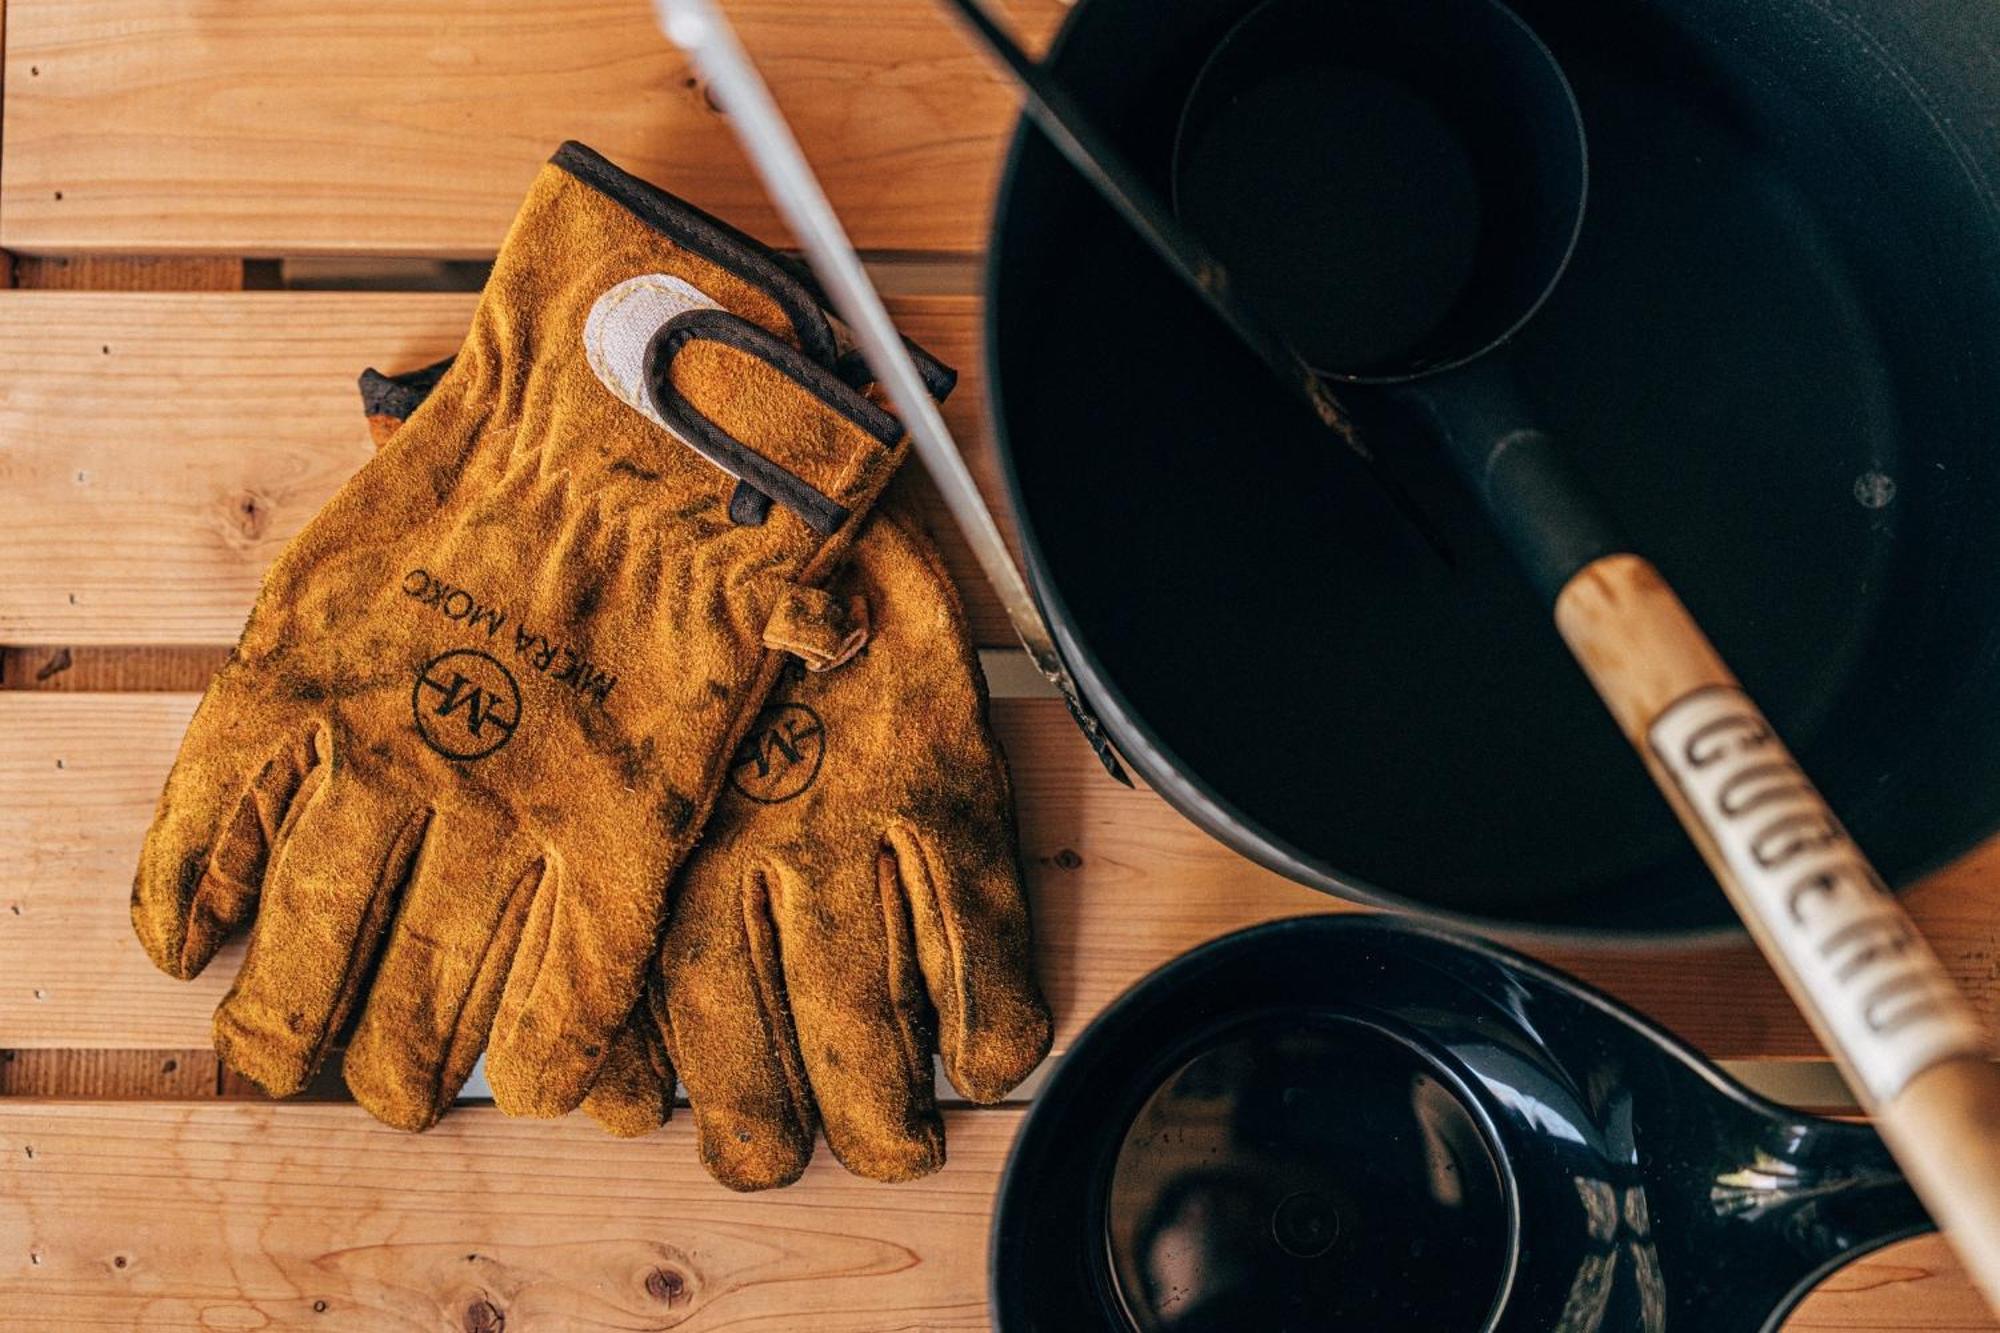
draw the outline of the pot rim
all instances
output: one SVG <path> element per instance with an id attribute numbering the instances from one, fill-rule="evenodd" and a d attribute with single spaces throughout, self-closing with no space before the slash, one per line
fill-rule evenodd
<path id="1" fill-rule="evenodd" d="M 1016 472 L 1008 422 L 1002 408 L 1002 366 L 998 350 L 1001 241 L 1012 216 L 1027 142 L 1040 133 L 1026 115 L 1017 113 L 1001 168 L 981 267 L 983 404 L 1032 592 L 1042 609 L 1064 663 L 1118 751 L 1160 796 L 1201 830 L 1245 858 L 1291 880 L 1344 901 L 1415 917 L 1505 941 L 1590 950 L 1717 947 L 1742 943 L 1748 932 L 1739 919 L 1676 927 L 1628 927 L 1537 922 L 1438 907 L 1346 871 L 1284 838 L 1223 796 L 1178 757 L 1117 686 L 1090 648 L 1070 630 L 1075 619 L 1055 584 Z M 1963 858 L 1991 834 L 1954 839 L 1920 859 L 1890 888 L 1898 894 Z M 1051 68 L 1059 62 L 1092 0 L 1075 0 L 1039 62 Z"/>

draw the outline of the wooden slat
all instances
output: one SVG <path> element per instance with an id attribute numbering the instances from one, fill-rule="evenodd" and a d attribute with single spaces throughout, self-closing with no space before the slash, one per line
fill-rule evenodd
<path id="1" fill-rule="evenodd" d="M 104 695 L 28 692 L 0 694 L 0 862 L 12 869 L 0 899 L 0 1034 L 14 1047 L 197 1047 L 207 1044 L 210 1013 L 236 966 L 235 945 L 196 983 L 176 983 L 155 972 L 130 934 L 126 898 L 140 841 L 194 700 L 186 694 Z M 1277 916 L 1342 909 L 1343 904 L 1262 871 L 1206 837 L 1150 793 L 1126 791 L 1103 777 L 1057 701 L 1017 698 L 996 703 L 996 723 L 1016 775 L 1024 861 L 1033 893 L 1042 978 L 1057 1012 L 1062 1044 L 1137 977 L 1218 933 Z M 1555 961 L 1623 998 L 1722 1060 L 1817 1056 L 1818 1047 L 1760 960 L 1745 946 L 1676 953 L 1543 951 Z M 2000 1011 L 1993 961 L 2000 953 L 2000 840 L 1912 893 L 1909 905 L 1958 978 L 1988 1015 Z"/>
<path id="2" fill-rule="evenodd" d="M 821 1152 L 800 1183 L 774 1195 L 735 1196 L 712 1184 L 698 1165 L 686 1116 L 639 1143 L 610 1140 L 576 1117 L 555 1124 L 513 1121 L 489 1110 L 461 1110 L 421 1139 L 379 1127 L 354 1107 L 179 1105 L 0 1103 L 0 1160 L 5 1160 L 8 1206 L 0 1211 L 0 1328 L 306 1327 L 332 1329 L 664 1328 L 750 1332 L 985 1329 L 987 1213 L 1021 1112 L 1010 1109 L 948 1112 L 949 1165 L 920 1186 L 884 1187 L 850 1177 Z M 1784 1326 L 1791 1333 L 1994 1329 L 1996 1325 L 1935 1236 L 1894 1246 L 1834 1274 Z"/>
<path id="3" fill-rule="evenodd" d="M 393 371 L 428 364 L 457 347 L 477 298 L 467 294 L 296 293 L 138 294 L 2 291 L 0 297 L 0 535 L 0 644 L 227 644 L 235 640 L 265 566 L 369 453 L 354 379 L 365 365 Z M 962 372 L 946 414 L 989 495 L 1000 495 L 982 419 L 976 300 L 968 296 L 909 297 L 890 303 L 904 329 Z M 1012 634 L 950 524 L 933 521 L 983 643 L 1012 644 Z M 925 504 L 937 504 L 926 483 L 912 479 Z"/>
<path id="4" fill-rule="evenodd" d="M 951 1167 L 919 1188 L 893 1189 L 851 1178 L 823 1153 L 796 1187 L 751 1199 L 718 1188 L 698 1165 L 686 1117 L 642 1143 L 611 1141 L 579 1117 L 560 1125 L 509 1120 L 491 1111 L 463 1111 L 420 1138 L 380 1128 L 355 1107 L 184 1106 L 0 1104 L 0 1146 L 8 1203 L 0 1209 L 0 1322 L 6 1328 L 304 1327 L 334 1329 L 728 1328 L 737 1332 L 984 1328 L 984 1242 L 991 1197 L 1018 1112 L 958 1112 L 949 1117 Z"/>
<path id="5" fill-rule="evenodd" d="M 7 34 L 0 246 L 21 251 L 121 250 L 131 252 L 490 254 L 537 167 L 563 138 L 580 138 L 629 168 L 768 238 L 780 234 L 771 210 L 726 126 L 681 56 L 658 34 L 648 5 L 607 0 L 551 6 L 539 0 L 416 0 L 386 8 L 359 0 L 267 0 L 236 6 L 205 0 L 10 0 Z M 980 250 L 992 183 L 1014 102 L 930 0 L 736 0 L 728 7 L 859 245 L 869 250 Z M 1010 8 L 1036 42 L 1063 12 L 1058 0 L 1017 0 Z"/>
<path id="6" fill-rule="evenodd" d="M 2000 1318 L 1990 1312 L 1942 1238 L 1930 1235 L 1895 1244 L 1843 1268 L 1826 1278 L 1780 1327 L 1784 1333 L 1977 1333 L 2000 1328 Z"/>

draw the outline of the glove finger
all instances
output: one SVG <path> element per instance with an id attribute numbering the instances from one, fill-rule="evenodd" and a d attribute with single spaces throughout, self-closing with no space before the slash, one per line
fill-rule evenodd
<path id="1" fill-rule="evenodd" d="M 612 1136 L 624 1138 L 640 1137 L 657 1129 L 671 1116 L 675 1083 L 674 1070 L 663 1049 L 652 1020 L 642 1002 L 615 1037 L 609 1054 L 581 1108 Z"/>
<path id="2" fill-rule="evenodd" d="M 420 851 L 429 814 L 391 806 L 380 793 L 353 778 L 327 779 L 301 804 L 271 864 L 242 970 L 214 1016 L 215 1049 L 227 1065 L 277 1097 L 301 1091 L 318 1067 L 356 999 L 379 940 Z"/>
<path id="3" fill-rule="evenodd" d="M 519 849 L 510 851 L 506 834 L 476 819 L 441 813 L 432 819 L 423 852 L 380 951 L 380 959 L 344 1059 L 345 1081 L 358 1102 L 385 1123 L 413 1131 L 429 1128 L 452 1103 L 486 1045 L 508 970 L 546 866 L 541 856 Z"/>
<path id="4" fill-rule="evenodd" d="M 899 891 L 907 901 L 918 960 L 936 1014 L 938 1047 L 946 1074 L 961 1094 L 976 1102 L 996 1102 L 1021 1082 L 1046 1057 L 1052 1041 L 1052 1022 L 1034 975 L 1027 905 L 1009 838 L 996 828 L 986 836 L 960 828 L 951 838 L 925 839 L 904 826 L 888 834 Z"/>
<path id="5" fill-rule="evenodd" d="M 309 731 L 278 750 L 246 783 L 237 769 L 208 761 L 209 747 L 187 747 L 176 763 L 142 852 L 130 903 L 135 932 L 156 966 L 184 980 L 199 974 L 225 939 L 254 913 L 270 855 L 303 784 L 321 773 L 320 736 Z"/>
<path id="6" fill-rule="evenodd" d="M 772 910 L 777 925 L 784 979 L 798 1033 L 799 1047 L 830 1148 L 851 1172 L 877 1180 L 906 1181 L 936 1171 L 944 1162 L 944 1134 L 935 1099 L 930 1013 L 892 858 L 885 853 L 844 868 L 859 882 L 808 883 L 804 876 L 785 871 L 771 876 Z"/>
<path id="7" fill-rule="evenodd" d="M 486 1069 L 497 1106 L 510 1115 L 550 1118 L 566 1115 L 581 1104 L 618 1031 L 637 1000 L 657 938 L 662 887 L 658 868 L 645 858 L 593 857 L 594 878 L 585 882 L 561 856 L 551 855 L 513 957 L 491 1034 Z M 611 878 L 622 872 L 630 878 L 622 884 Z"/>
<path id="8" fill-rule="evenodd" d="M 733 873 L 722 857 L 698 853 L 678 887 L 679 897 L 661 949 L 659 970 L 650 988 L 651 1011 L 687 1090 L 703 1164 L 718 1181 L 739 1192 L 778 1187 L 796 1180 L 811 1159 L 816 1118 L 786 1000 L 763 872 Z"/>

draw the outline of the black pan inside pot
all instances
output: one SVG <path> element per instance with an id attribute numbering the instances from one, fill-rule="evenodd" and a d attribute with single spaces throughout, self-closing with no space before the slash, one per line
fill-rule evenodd
<path id="1" fill-rule="evenodd" d="M 1522 387 L 1641 548 L 1654 556 L 1883 871 L 1901 884 L 2000 825 L 2000 455 L 2000 238 L 1988 175 L 2000 162 L 1988 110 L 2000 96 L 2000 10 L 1868 0 L 1526 0 L 1515 7 L 1556 52 L 1574 84 L 1590 141 L 1591 201 L 1570 274 L 1513 346 Z M 1042 140 L 1029 131 L 1015 141 L 988 271 L 993 406 L 1035 576 L 1068 657 L 1141 772 L 1213 833 L 1294 877 L 1339 893 L 1549 930 L 1681 932 L 1726 926 L 1732 915 L 1419 422 L 1360 387 L 1344 397 L 1450 537 L 1458 567 L 1448 570 L 1415 540 L 1364 476 L 1187 295 Z M 1053 69 L 1164 194 L 1181 104 L 1210 48 L 1250 6 L 1243 0 L 1080 0 L 1050 57 Z"/>

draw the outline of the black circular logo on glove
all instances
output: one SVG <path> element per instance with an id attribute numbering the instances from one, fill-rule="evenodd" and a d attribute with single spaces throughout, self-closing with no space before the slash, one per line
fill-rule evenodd
<path id="1" fill-rule="evenodd" d="M 760 713 L 734 755 L 729 779 L 736 792 L 758 803 L 775 804 L 791 800 L 806 791 L 816 780 L 824 755 L 826 737 L 824 723 L 812 709 L 798 703 L 781 703 L 769 706 Z"/>
<path id="2" fill-rule="evenodd" d="M 520 694 L 514 678 L 500 662 L 483 652 L 457 649 L 434 658 L 419 671 L 412 693 L 413 717 L 420 736 L 433 751 L 453 760 L 477 760 L 495 752 L 512 738 L 520 718 Z"/>

